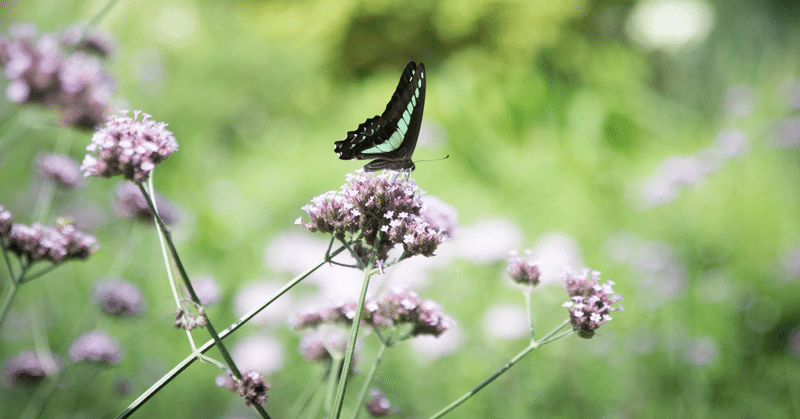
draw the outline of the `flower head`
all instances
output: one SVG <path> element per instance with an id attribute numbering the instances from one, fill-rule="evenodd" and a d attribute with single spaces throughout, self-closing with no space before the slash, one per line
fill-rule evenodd
<path id="1" fill-rule="evenodd" d="M 4 74 L 10 81 L 6 90 L 6 95 L 11 102 L 22 104 L 29 103 L 38 103 L 44 106 L 56 107 L 64 123 L 82 129 L 92 129 L 105 118 L 105 111 L 116 88 L 114 81 L 105 70 L 100 57 L 88 54 L 82 50 L 65 51 L 56 34 L 43 34 L 37 38 L 37 29 L 31 24 L 18 24 L 9 26 L 9 37 L 0 36 L 0 64 Z"/>
<path id="2" fill-rule="evenodd" d="M 221 380 L 217 380 L 218 385 L 223 386 L 229 390 L 234 392 L 245 399 L 245 404 L 248 406 L 256 405 L 261 406 L 266 402 L 267 397 L 266 393 L 270 386 L 257 371 L 249 371 L 242 374 L 241 380 L 227 376 Z"/>
<path id="3" fill-rule="evenodd" d="M 135 316 L 143 312 L 145 305 L 144 299 L 139 287 L 129 282 L 116 278 L 98 281 L 94 286 L 93 291 L 93 299 L 95 303 L 99 304 L 106 313 L 114 315 L 125 316 Z"/>
<path id="4" fill-rule="evenodd" d="M 6 209 L 0 204 L 0 238 L 7 237 L 10 233 L 12 228 L 13 222 L 13 217 L 10 211 Z"/>
<path id="5" fill-rule="evenodd" d="M 69 349 L 69 354 L 72 361 L 77 362 L 84 361 L 108 365 L 116 365 L 122 360 L 123 352 L 118 340 L 99 330 L 95 330 L 83 334 L 73 342 Z"/>
<path id="6" fill-rule="evenodd" d="M 529 285 L 530 287 L 534 287 L 539 284 L 540 280 L 541 272 L 539 264 L 528 260 L 531 252 L 527 249 L 525 258 L 517 256 L 511 258 L 508 263 L 507 272 L 514 282 L 523 285 Z"/>
<path id="7" fill-rule="evenodd" d="M 8 235 L 8 239 L 5 248 L 20 257 L 24 257 L 29 262 L 44 260 L 54 263 L 59 263 L 65 260 L 74 259 L 86 259 L 98 249 L 96 238 L 80 231 L 67 221 L 61 219 L 55 228 L 35 223 L 30 226 L 17 223 L 13 224 Z"/>
<path id="8" fill-rule="evenodd" d="M 432 256 L 438 246 L 446 236 L 444 232 L 447 226 L 434 225 L 422 215 L 423 203 L 420 196 L 424 193 L 417 185 L 415 181 L 406 175 L 389 172 L 379 173 L 359 171 L 347 176 L 347 182 L 339 192 L 331 191 L 314 198 L 310 204 L 303 207 L 310 217 L 310 221 L 306 223 L 298 222 L 313 232 L 319 232 L 333 234 L 341 240 L 349 239 L 355 241 L 353 248 L 356 254 L 364 261 L 371 255 L 373 247 L 377 249 L 377 260 L 384 262 L 393 246 L 403 247 L 402 259 L 416 255 Z"/>
<path id="9" fill-rule="evenodd" d="M 593 337 L 597 328 L 612 319 L 610 312 L 624 309 L 620 306 L 611 307 L 623 298 L 613 292 L 614 281 L 608 281 L 603 284 L 599 283 L 601 273 L 585 269 L 580 272 L 566 271 L 564 284 L 570 299 L 562 305 L 569 309 L 571 324 L 579 336 L 587 339 Z"/>
<path id="10" fill-rule="evenodd" d="M 109 118 L 104 126 L 98 129 L 92 137 L 92 142 L 87 148 L 88 153 L 84 158 L 81 168 L 87 176 L 94 176 L 108 178 L 121 174 L 125 179 L 138 183 L 147 180 L 154 167 L 178 149 L 178 145 L 172 133 L 165 128 L 167 124 L 163 122 L 157 123 L 149 119 L 151 115 L 134 110 L 133 117 L 127 116 L 127 111 L 123 111 L 122 115 Z"/>
<path id="11" fill-rule="evenodd" d="M 62 154 L 50 153 L 44 153 L 37 156 L 35 161 L 37 170 L 42 176 L 64 189 L 73 189 L 81 183 L 82 179 L 79 166 L 77 162 L 68 156 Z"/>
<path id="12" fill-rule="evenodd" d="M 44 357 L 48 359 L 41 359 L 37 353 L 32 351 L 26 351 L 8 359 L 5 364 L 2 373 L 4 386 L 9 388 L 16 387 L 25 387 L 33 385 L 39 382 L 49 373 L 55 373 L 61 368 L 56 358 L 51 353 Z"/>
<path id="13" fill-rule="evenodd" d="M 369 414 L 374 417 L 383 417 L 392 415 L 398 412 L 394 409 L 392 409 L 389 401 L 383 392 L 377 388 L 370 388 L 368 398 L 365 404 L 365 406 Z"/>

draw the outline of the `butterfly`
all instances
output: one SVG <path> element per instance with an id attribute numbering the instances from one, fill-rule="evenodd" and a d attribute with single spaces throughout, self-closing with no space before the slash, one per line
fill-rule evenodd
<path id="1" fill-rule="evenodd" d="M 405 170 L 413 171 L 415 166 L 411 158 L 417 142 L 421 124 L 425 99 L 426 81 L 424 65 L 410 61 L 405 68 L 395 91 L 382 115 L 368 119 L 355 130 L 349 132 L 344 140 L 336 141 L 334 150 L 342 160 L 373 160 L 363 167 L 366 172 L 387 169 L 400 171 Z"/>

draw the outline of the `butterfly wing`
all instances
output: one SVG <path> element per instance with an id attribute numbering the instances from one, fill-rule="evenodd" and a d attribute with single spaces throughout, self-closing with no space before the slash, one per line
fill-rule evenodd
<path id="1" fill-rule="evenodd" d="M 395 91 L 382 115 L 371 118 L 359 125 L 356 130 L 348 132 L 346 139 L 335 142 L 335 151 L 342 160 L 365 159 L 374 159 L 363 168 L 368 172 L 383 169 L 402 170 L 415 168 L 411 158 L 415 148 L 420 129 L 424 106 L 426 82 L 424 65 L 410 61 L 405 68 Z"/>

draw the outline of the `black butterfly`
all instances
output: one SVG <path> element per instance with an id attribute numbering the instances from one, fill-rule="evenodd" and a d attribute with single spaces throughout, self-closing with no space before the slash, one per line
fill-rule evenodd
<path id="1" fill-rule="evenodd" d="M 426 85 L 424 65 L 410 61 L 405 68 L 395 91 L 382 115 L 371 118 L 360 124 L 356 130 L 348 132 L 346 139 L 335 142 L 335 151 L 342 160 L 365 159 L 375 159 L 364 166 L 364 171 L 373 171 L 385 169 L 414 171 L 415 166 L 411 158 L 417 142 L 423 113 Z"/>

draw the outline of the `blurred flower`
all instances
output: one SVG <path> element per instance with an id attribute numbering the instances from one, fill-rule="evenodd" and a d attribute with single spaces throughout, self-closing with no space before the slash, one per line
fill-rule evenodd
<path id="1" fill-rule="evenodd" d="M 218 386 L 222 386 L 244 398 L 247 406 L 257 405 L 262 406 L 266 401 L 267 396 L 266 393 L 270 386 L 257 371 L 246 371 L 242 376 L 242 380 L 236 380 L 229 376 L 218 377 L 216 380 Z"/>
<path id="2" fill-rule="evenodd" d="M 87 148 L 88 153 L 84 158 L 81 168 L 87 176 L 94 176 L 108 178 L 121 174 L 125 179 L 138 183 L 147 180 L 154 167 L 178 149 L 178 145 L 172 133 L 166 129 L 167 124 L 163 122 L 157 123 L 149 119 L 151 115 L 137 111 L 133 111 L 133 118 L 127 116 L 128 111 L 121 111 L 122 116 L 112 116 L 106 122 L 105 126 L 99 128 L 92 136 L 92 142 Z M 138 120 L 141 113 L 142 119 Z"/>
<path id="3" fill-rule="evenodd" d="M 734 118 L 738 118 L 750 115 L 753 111 L 755 106 L 755 95 L 751 87 L 744 85 L 740 85 L 729 88 L 724 94 L 723 99 L 723 108 L 726 114 Z"/>
<path id="4" fill-rule="evenodd" d="M 362 310 L 362 322 L 378 329 L 393 329 L 399 335 L 387 337 L 392 340 L 396 337 L 400 340 L 421 335 L 429 335 L 438 336 L 455 324 L 454 320 L 444 314 L 441 306 L 431 300 L 421 300 L 415 292 L 402 289 L 396 289 L 378 299 L 367 299 Z M 323 323 L 348 325 L 355 319 L 356 301 L 352 300 L 339 302 L 334 302 L 317 310 L 308 310 L 294 317 L 291 323 L 295 329 L 304 329 L 316 327 Z M 408 330 L 398 331 L 402 326 L 407 326 Z"/>
<path id="5" fill-rule="evenodd" d="M 10 80 L 6 93 L 9 100 L 15 103 L 39 103 L 45 106 L 53 106 L 57 108 L 64 123 L 83 129 L 91 129 L 103 121 L 106 108 L 116 87 L 112 78 L 107 74 L 99 57 L 90 55 L 80 49 L 65 55 L 57 39 L 58 35 L 44 34 L 36 40 L 36 28 L 30 24 L 14 24 L 9 27 L 9 38 L 0 36 L 0 67 L 3 67 L 5 76 Z"/>
<path id="6" fill-rule="evenodd" d="M 284 366 L 284 349 L 280 341 L 272 337 L 261 334 L 256 334 L 245 337 L 237 342 L 232 349 L 231 354 L 237 365 L 244 370 L 253 370 L 258 371 L 266 375 L 274 373 Z"/>
<path id="7" fill-rule="evenodd" d="M 727 129 L 719 132 L 715 138 L 712 150 L 716 151 L 723 157 L 728 158 L 741 157 L 749 151 L 750 146 L 749 139 L 744 131 L 737 129 Z"/>
<path id="8" fill-rule="evenodd" d="M 429 195 L 424 195 L 421 197 L 422 203 L 422 207 L 420 211 L 421 216 L 435 229 L 441 232 L 447 238 L 453 238 L 457 225 L 458 217 L 456 209 L 435 196 Z"/>
<path id="9" fill-rule="evenodd" d="M 94 363 L 100 363 L 108 365 L 116 365 L 123 359 L 123 352 L 118 340 L 99 330 L 95 330 L 83 334 L 74 341 L 69 349 L 69 355 L 73 362 L 77 362 L 86 361 Z"/>
<path id="10" fill-rule="evenodd" d="M 496 305 L 489 308 L 483 316 L 483 329 L 485 334 L 490 337 L 500 339 L 517 339 L 528 335 L 530 328 L 530 324 L 524 309 L 515 305 Z"/>
<path id="11" fill-rule="evenodd" d="M 719 354 L 719 346 L 715 340 L 708 337 L 692 339 L 685 344 L 684 353 L 686 360 L 692 365 L 699 366 L 708 365 L 714 362 L 717 358 Z"/>
<path id="12" fill-rule="evenodd" d="M 299 344 L 299 351 L 305 360 L 311 362 L 327 362 L 331 360 L 335 357 L 340 358 L 344 356 L 348 342 L 346 333 L 340 328 L 333 328 L 319 327 L 312 331 L 304 334 L 301 338 Z"/>
<path id="13" fill-rule="evenodd" d="M 788 79 L 783 83 L 779 89 L 779 95 L 784 104 L 791 109 L 797 110 L 800 109 L 800 80 L 796 79 Z"/>
<path id="14" fill-rule="evenodd" d="M 265 257 L 268 268 L 274 271 L 284 272 L 288 272 L 294 275 L 300 274 L 319 262 L 324 255 L 328 245 L 327 241 L 300 231 L 286 232 L 278 234 L 267 246 L 265 253 Z"/>
<path id="15" fill-rule="evenodd" d="M 800 277 L 800 245 L 797 245 L 784 251 L 780 259 L 780 268 L 782 275 L 785 280 L 793 280 Z M 2 219 L 2 211 L 0 208 L 0 219 Z"/>
<path id="16" fill-rule="evenodd" d="M 369 389 L 368 397 L 365 403 L 365 408 L 370 415 L 374 417 L 382 417 L 394 415 L 397 411 L 391 408 L 391 404 L 384 394 L 380 389 L 374 387 Z"/>
<path id="17" fill-rule="evenodd" d="M 205 306 L 214 304 L 221 299 L 220 289 L 215 279 L 210 276 L 204 276 L 192 281 L 193 288 L 201 304 Z"/>
<path id="18" fill-rule="evenodd" d="M 35 223 L 30 226 L 14 223 L 11 228 L 5 248 L 21 258 L 25 258 L 28 263 L 45 260 L 55 264 L 72 259 L 86 259 L 98 249 L 96 238 L 78 230 L 69 222 L 59 220 L 59 225 L 55 228 Z"/>
<path id="19" fill-rule="evenodd" d="M 141 314 L 144 310 L 145 304 L 143 296 L 138 286 L 118 278 L 99 280 L 94 286 L 93 291 L 93 301 L 101 306 L 106 313 L 114 315 L 127 316 L 135 316 Z"/>
<path id="20" fill-rule="evenodd" d="M 429 335 L 422 335 L 417 337 L 410 342 L 412 349 L 419 359 L 423 361 L 428 362 L 443 356 L 454 352 L 460 347 L 464 340 L 463 333 L 458 325 L 454 324 L 448 331 L 448 333 L 436 337 Z"/>
<path id="21" fill-rule="evenodd" d="M 541 273 L 538 263 L 535 263 L 530 260 L 531 250 L 525 250 L 526 258 L 516 256 L 516 251 L 513 252 L 513 257 L 508 261 L 507 272 L 513 281 L 518 284 L 530 286 L 532 288 L 539 284 Z"/>
<path id="22" fill-rule="evenodd" d="M 78 163 L 70 157 L 62 154 L 50 153 L 40 153 L 35 160 L 37 170 L 40 174 L 60 187 L 67 190 L 75 188 L 81 183 L 82 178 Z"/>
<path id="23" fill-rule="evenodd" d="M 3 385 L 8 388 L 21 387 L 29 387 L 39 382 L 47 375 L 56 373 L 61 369 L 60 364 L 52 353 L 43 355 L 45 359 L 41 359 L 37 353 L 32 351 L 26 351 L 8 359 L 5 363 L 3 370 Z"/>
<path id="24" fill-rule="evenodd" d="M 518 247 L 522 237 L 518 226 L 509 220 L 501 219 L 485 219 L 477 222 L 473 225 L 461 228 L 455 242 L 457 256 L 476 264 L 485 264 L 503 260 L 508 256 L 508 250 Z"/>
<path id="25" fill-rule="evenodd" d="M 787 350 L 792 356 L 796 358 L 800 358 L 800 326 L 796 326 L 790 333 L 787 340 Z"/>
<path id="26" fill-rule="evenodd" d="M 0 239 L 7 237 L 10 233 L 12 228 L 13 222 L 13 217 L 11 213 L 0 204 Z"/>
<path id="27" fill-rule="evenodd" d="M 655 207 L 670 202 L 678 197 L 682 188 L 696 185 L 705 180 L 706 176 L 718 168 L 714 161 L 705 161 L 695 156 L 673 156 L 665 159 L 661 162 L 652 176 L 642 181 L 640 187 L 640 193 L 641 205 L 645 208 Z"/>
<path id="28" fill-rule="evenodd" d="M 610 311 L 622 310 L 622 306 L 614 307 L 611 306 L 621 300 L 621 296 L 613 293 L 614 281 L 608 281 L 604 284 L 599 284 L 600 272 L 585 269 L 580 272 L 566 271 L 564 285 L 571 300 L 562 305 L 569 309 L 571 323 L 578 336 L 588 339 L 594 336 L 595 330 L 611 319 Z"/>
<path id="29" fill-rule="evenodd" d="M 145 198 L 138 186 L 130 182 L 122 181 L 116 187 L 115 199 L 113 205 L 114 212 L 117 216 L 127 218 L 135 218 L 141 221 L 148 222 L 153 222 L 153 217 L 149 207 Z M 177 223 L 180 218 L 178 208 L 157 192 L 154 198 L 157 210 L 165 224 L 169 225 Z"/>
<path id="30" fill-rule="evenodd" d="M 636 3 L 628 18 L 626 29 L 629 35 L 634 41 L 647 48 L 676 50 L 685 45 L 705 41 L 714 24 L 714 12 L 711 6 L 704 1 L 696 0 L 648 0 Z"/>
<path id="31" fill-rule="evenodd" d="M 542 235 L 538 238 L 531 252 L 531 258 L 538 261 L 537 263 L 540 273 L 541 271 L 540 280 L 542 284 L 559 283 L 563 280 L 564 269 L 573 266 L 579 266 L 583 265 L 580 246 L 575 239 L 568 235 L 561 233 L 553 232 Z"/>
<path id="32" fill-rule="evenodd" d="M 378 264 L 385 262 L 391 249 L 396 246 L 402 246 L 403 253 L 398 260 L 418 255 L 432 256 L 440 243 L 444 240 L 445 236 L 442 230 L 437 230 L 421 215 L 422 203 L 420 196 L 424 193 L 417 185 L 415 181 L 406 175 L 390 171 L 379 174 L 359 170 L 347 176 L 347 184 L 343 186 L 339 192 L 331 191 L 312 199 L 312 203 L 303 207 L 310 217 L 309 223 L 302 223 L 299 218 L 297 222 L 312 231 L 332 234 L 341 240 L 359 240 L 352 246 L 363 262 L 370 257 L 372 247 L 376 247 Z M 380 231 L 380 241 L 376 242 Z"/>
<path id="33" fill-rule="evenodd" d="M 772 143 L 774 147 L 785 148 L 796 147 L 800 146 L 800 116 L 790 116 L 777 121 L 772 130 Z"/>
<path id="34" fill-rule="evenodd" d="M 62 33 L 60 39 L 61 44 L 65 47 L 98 55 L 102 57 L 107 57 L 113 54 L 116 47 L 115 41 L 109 32 L 99 27 L 94 27 L 88 28 L 83 24 L 75 24 L 65 29 Z"/>

